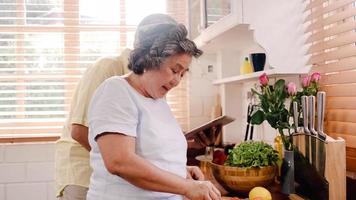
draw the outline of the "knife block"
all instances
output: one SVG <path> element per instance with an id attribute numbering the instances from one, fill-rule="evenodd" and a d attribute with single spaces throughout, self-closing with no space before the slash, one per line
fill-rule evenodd
<path id="1" fill-rule="evenodd" d="M 335 200 L 346 199 L 346 150 L 345 139 L 338 137 L 337 139 L 327 136 L 325 147 L 326 151 L 325 172 L 325 177 L 329 184 L 329 200 Z M 294 143 L 300 150 L 304 156 L 305 154 L 305 135 L 298 135 L 293 137 Z"/>

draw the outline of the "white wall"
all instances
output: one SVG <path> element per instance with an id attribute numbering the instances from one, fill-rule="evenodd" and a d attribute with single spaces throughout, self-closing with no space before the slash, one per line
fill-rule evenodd
<path id="1" fill-rule="evenodd" d="M 0 200 L 55 200 L 54 183 L 54 143 L 21 143 L 17 144 L 0 144 Z"/>
<path id="2" fill-rule="evenodd" d="M 307 68 L 306 63 L 308 59 L 307 52 L 307 47 L 305 44 L 306 36 L 303 31 L 305 27 L 303 25 L 303 0 L 270 0 L 266 1 L 256 0 L 243 0 L 243 22 L 249 24 L 251 30 L 253 30 L 255 41 L 261 45 L 267 52 L 267 65 L 277 68 L 290 69 L 289 70 Z M 212 85 L 212 81 L 208 81 L 217 77 L 217 61 L 212 59 L 214 56 L 204 55 L 191 65 L 190 87 L 190 100 L 191 128 L 195 127 L 210 120 L 210 111 L 215 101 L 215 96 L 218 92 L 218 87 Z M 259 138 L 271 143 L 276 134 L 274 130 L 270 128 L 268 124 L 264 124 L 263 126 L 255 128 L 255 135 Z M 246 109 L 247 105 L 247 92 L 258 80 L 243 84 L 241 99 L 235 104 L 243 104 L 242 108 Z M 236 131 L 237 137 L 229 137 L 232 141 L 224 141 L 227 142 L 237 142 L 241 141 L 245 130 L 246 110 L 242 110 L 242 118 L 237 119 L 242 121 L 242 128 Z M 204 73 L 210 63 L 214 65 L 214 72 L 208 73 Z M 229 67 L 235 67 L 237 69 L 241 66 L 229 65 Z M 298 81 L 297 77 L 291 80 L 295 82 Z M 204 105 L 203 111 L 200 104 Z M 240 36 L 236 35 L 237 39 Z M 224 70 L 225 72 L 230 70 Z"/>
<path id="3" fill-rule="evenodd" d="M 216 71 L 217 71 L 216 60 L 211 60 L 209 55 L 204 54 L 200 58 L 194 59 L 189 70 L 189 93 L 190 99 L 189 103 L 190 115 L 190 129 L 194 128 L 210 120 L 211 119 L 210 115 L 211 115 L 212 108 L 216 103 L 216 96 L 218 93 L 218 87 L 213 85 L 211 82 L 217 78 Z M 208 72 L 208 65 L 212 65 L 212 72 Z"/>
<path id="4" fill-rule="evenodd" d="M 305 7 L 303 0 L 267 0 L 263 1 L 259 0 L 244 0 L 243 3 L 244 10 L 243 19 L 244 23 L 250 24 L 250 29 L 254 30 L 255 41 L 265 48 L 266 52 L 268 52 L 268 61 L 271 66 L 277 68 L 300 69 L 306 67 L 306 63 L 309 57 L 307 54 L 308 47 L 306 44 L 307 36 L 305 33 L 305 28 L 304 21 L 305 15 L 303 11 Z"/>

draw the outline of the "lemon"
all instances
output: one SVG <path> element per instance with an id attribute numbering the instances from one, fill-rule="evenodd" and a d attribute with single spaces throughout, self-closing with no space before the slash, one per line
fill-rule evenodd
<path id="1" fill-rule="evenodd" d="M 266 188 L 262 187 L 254 187 L 249 193 L 249 199 L 252 200 L 272 200 L 272 198 L 271 194 Z"/>

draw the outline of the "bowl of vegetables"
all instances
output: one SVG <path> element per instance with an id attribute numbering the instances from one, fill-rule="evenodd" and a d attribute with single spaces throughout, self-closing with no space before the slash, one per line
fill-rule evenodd
<path id="1" fill-rule="evenodd" d="M 233 193 L 238 192 L 247 193 L 253 188 L 257 186 L 265 187 L 273 183 L 277 170 L 278 153 L 268 144 L 261 141 L 246 141 L 229 150 L 226 160 L 222 165 L 220 159 L 214 159 L 220 161 L 219 163 L 213 161 L 209 162 L 212 174 L 218 183 L 226 190 Z"/>

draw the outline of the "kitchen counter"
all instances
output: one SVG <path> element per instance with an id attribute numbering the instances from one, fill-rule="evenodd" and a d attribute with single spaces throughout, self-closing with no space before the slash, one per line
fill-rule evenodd
<path id="1" fill-rule="evenodd" d="M 271 193 L 272 195 L 272 199 L 275 200 L 303 200 L 305 199 L 301 197 L 296 194 L 286 195 L 282 193 L 281 194 L 281 189 L 279 184 L 276 183 L 271 186 L 265 188 L 267 188 Z M 224 195 L 226 196 L 223 196 L 223 200 L 229 200 L 233 197 L 234 197 L 233 195 L 225 194 Z M 240 195 L 236 196 L 243 200 L 248 200 L 248 196 L 246 195 Z M 214 185 L 215 184 L 218 182 L 214 181 Z"/>
<path id="2" fill-rule="evenodd" d="M 209 166 L 208 168 L 207 162 L 201 162 L 200 165 L 201 170 L 204 174 L 206 180 L 210 180 L 219 190 L 223 196 L 223 200 L 229 200 L 233 197 L 239 197 L 239 198 L 244 200 L 248 200 L 248 194 L 240 194 L 236 195 L 230 194 L 216 181 L 211 172 Z M 277 183 L 275 182 L 274 184 L 266 188 L 271 192 L 273 200 L 303 200 L 303 198 L 295 194 L 287 195 L 281 193 L 281 186 Z M 200 161 L 204 160 L 204 156 L 199 156 L 195 158 L 199 158 L 196 160 L 200 160 Z"/>

